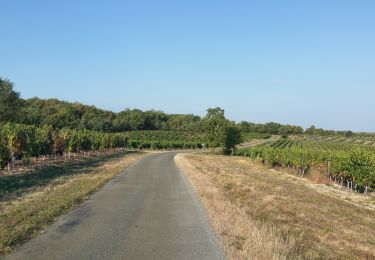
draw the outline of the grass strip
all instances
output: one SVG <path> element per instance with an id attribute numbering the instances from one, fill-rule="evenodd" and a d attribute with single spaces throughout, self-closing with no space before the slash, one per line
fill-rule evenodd
<path id="1" fill-rule="evenodd" d="M 14 247 L 23 243 L 39 234 L 41 230 L 47 226 L 57 217 L 77 207 L 87 196 L 96 191 L 112 178 L 122 172 L 131 164 L 141 157 L 143 153 L 135 153 L 122 152 L 114 154 L 106 155 L 97 158 L 93 158 L 82 161 L 68 163 L 64 166 L 53 166 L 41 169 L 32 173 L 22 176 L 0 176 L 0 254 L 7 254 L 11 252 Z"/>
<path id="2" fill-rule="evenodd" d="M 375 259 L 375 210 L 364 207 L 363 202 L 372 205 L 374 198 L 347 192 L 346 197 L 341 190 L 322 184 L 315 184 L 306 179 L 255 165 L 247 158 L 201 155 L 178 155 L 175 159 L 180 168 L 186 175 L 206 209 L 209 219 L 220 240 L 228 259 Z"/>

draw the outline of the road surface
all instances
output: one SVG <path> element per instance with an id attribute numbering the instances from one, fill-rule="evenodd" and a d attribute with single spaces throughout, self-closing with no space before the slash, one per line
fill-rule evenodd
<path id="1" fill-rule="evenodd" d="M 78 208 L 61 217 L 41 235 L 22 246 L 7 258 L 14 259 L 128 259 L 134 260 L 141 259 L 224 259 L 223 254 L 209 225 L 203 209 L 194 194 L 191 188 L 176 166 L 173 159 L 176 153 L 161 153 L 147 156 L 108 183 L 98 192 L 93 195 Z"/>

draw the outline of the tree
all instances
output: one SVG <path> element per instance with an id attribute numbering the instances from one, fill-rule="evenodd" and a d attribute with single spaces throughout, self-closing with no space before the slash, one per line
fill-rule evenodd
<path id="1" fill-rule="evenodd" d="M 144 128 L 148 130 L 156 130 L 165 128 L 166 124 L 167 126 L 168 117 L 166 114 L 160 111 L 157 111 L 152 110 L 144 112 L 145 119 L 144 124 Z"/>
<path id="2" fill-rule="evenodd" d="M 225 120 L 225 115 L 224 117 L 225 111 L 219 107 L 215 107 L 217 108 L 211 108 L 207 109 L 207 111 L 206 118 L 211 119 L 220 119 Z"/>
<path id="3" fill-rule="evenodd" d="M 285 135 L 284 136 L 289 134 L 289 130 L 290 130 L 288 126 L 284 125 L 282 125 L 278 130 L 277 134 L 281 135 Z"/>
<path id="4" fill-rule="evenodd" d="M 204 131 L 206 134 L 206 138 L 208 141 L 211 147 L 218 147 L 223 145 L 223 136 L 226 124 L 228 123 L 228 120 L 226 120 L 224 114 L 224 110 L 218 107 L 211 109 L 207 109 L 207 113 L 205 118 L 202 119 L 202 127 Z"/>
<path id="5" fill-rule="evenodd" d="M 238 127 L 236 127 L 235 123 L 230 121 L 225 118 L 224 114 L 224 110 L 219 107 L 211 109 L 208 109 L 206 117 L 202 119 L 203 128 L 206 133 L 206 139 L 208 140 L 211 147 L 223 147 L 224 153 L 229 155 L 234 148 L 235 150 L 236 145 L 242 142 L 242 138 L 241 131 Z"/>
<path id="6" fill-rule="evenodd" d="M 316 133 L 316 129 L 314 125 L 311 126 L 305 130 L 305 134 L 312 135 L 314 135 Z"/>
<path id="7" fill-rule="evenodd" d="M 140 130 L 144 130 L 146 122 L 145 113 L 138 109 L 132 109 L 134 110 L 127 109 L 123 111 L 119 113 L 118 113 L 114 120 L 114 126 L 117 131 L 121 131 Z"/>
<path id="8" fill-rule="evenodd" d="M 181 114 L 176 114 L 174 115 L 170 115 L 168 121 L 167 128 L 164 130 L 181 131 L 196 131 L 198 128 L 199 123 L 201 119 L 199 116 L 197 116 L 189 114 L 185 115 Z"/>
<path id="9" fill-rule="evenodd" d="M 13 90 L 13 83 L 8 80 L 0 78 L 0 122 L 13 122 L 17 120 L 18 118 L 19 113 L 21 105 L 21 102 L 19 97 L 20 95 L 19 93 Z"/>
<path id="10" fill-rule="evenodd" d="M 240 128 L 242 132 L 246 133 L 255 132 L 254 129 L 256 125 L 257 124 L 245 121 L 241 121 L 238 125 Z"/>
<path id="11" fill-rule="evenodd" d="M 243 137 L 242 136 L 241 131 L 238 127 L 233 124 L 228 124 L 230 125 L 227 125 L 224 131 L 224 153 L 227 154 L 231 154 L 235 149 L 237 144 L 239 144 L 243 141 Z"/>
<path id="12" fill-rule="evenodd" d="M 264 125 L 264 132 L 270 134 L 278 134 L 278 131 L 281 126 L 281 124 L 273 122 L 269 122 Z"/>

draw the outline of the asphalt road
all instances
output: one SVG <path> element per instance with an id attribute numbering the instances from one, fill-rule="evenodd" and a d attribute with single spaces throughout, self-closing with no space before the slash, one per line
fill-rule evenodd
<path id="1" fill-rule="evenodd" d="M 99 191 L 94 194 L 77 209 L 61 217 L 41 235 L 25 244 L 10 255 L 8 259 L 132 259 L 224 259 L 222 252 L 209 225 L 203 209 L 194 194 L 191 188 L 176 166 L 173 159 L 176 153 L 162 153 L 147 156 L 143 159 L 112 180 Z"/>

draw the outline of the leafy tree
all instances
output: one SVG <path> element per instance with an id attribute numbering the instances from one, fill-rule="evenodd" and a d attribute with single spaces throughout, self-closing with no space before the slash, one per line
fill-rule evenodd
<path id="1" fill-rule="evenodd" d="M 353 137 L 354 135 L 355 134 L 351 131 L 346 131 L 344 135 L 346 136 L 344 137 Z"/>
<path id="2" fill-rule="evenodd" d="M 144 112 L 145 118 L 145 123 L 144 125 L 145 129 L 152 130 L 156 130 L 165 128 L 167 124 L 168 118 L 168 116 L 164 113 L 160 111 L 156 111 L 153 110 L 149 111 Z"/>
<path id="3" fill-rule="evenodd" d="M 242 142 L 242 137 L 240 129 L 232 122 L 226 119 L 224 115 L 224 110 L 218 107 L 217 108 L 209 109 L 208 108 L 206 117 L 202 121 L 203 127 L 206 133 L 206 137 L 211 147 L 219 147 L 219 146 L 223 147 L 225 153 L 228 154 L 234 149 L 236 145 Z"/>
<path id="4" fill-rule="evenodd" d="M 208 119 L 225 120 L 225 111 L 219 107 L 215 107 L 217 108 L 211 108 L 207 109 L 207 111 L 206 118 Z"/>
<path id="5" fill-rule="evenodd" d="M 224 114 L 224 110 L 218 107 L 219 108 L 209 109 L 208 108 L 207 113 L 205 118 L 203 118 L 202 123 L 203 128 L 206 134 L 206 138 L 210 144 L 211 147 L 218 147 L 223 145 L 224 137 L 224 131 L 228 122 L 229 121 L 225 119 Z"/>
<path id="6" fill-rule="evenodd" d="M 135 110 L 126 109 L 128 110 L 123 111 L 118 114 L 114 120 L 114 126 L 117 131 L 142 130 L 145 130 L 146 120 L 145 113 L 138 109 L 133 109 Z"/>
<path id="7" fill-rule="evenodd" d="M 314 125 L 311 126 L 305 130 L 305 134 L 312 135 L 314 135 L 316 131 L 316 129 Z"/>
<path id="8" fill-rule="evenodd" d="M 115 113 L 109 111 L 105 111 L 95 108 L 97 107 L 92 106 L 88 107 L 86 105 L 80 120 L 80 129 L 88 129 L 98 131 L 110 132 L 114 130 L 113 121 L 115 117 Z"/>
<path id="9" fill-rule="evenodd" d="M 231 154 L 235 149 L 237 144 L 240 144 L 243 140 L 243 138 L 241 132 L 239 128 L 233 124 L 228 124 L 225 129 L 224 132 L 224 153 L 227 154 Z"/>
<path id="10" fill-rule="evenodd" d="M 15 122 L 18 118 L 19 113 L 21 106 L 21 102 L 19 97 L 20 95 L 19 93 L 13 90 L 13 83 L 8 80 L 0 78 L 0 122 L 10 122 L 8 121 Z"/>
<path id="11" fill-rule="evenodd" d="M 199 116 L 192 115 L 190 114 L 186 115 L 180 114 L 176 114 L 174 115 L 170 115 L 167 122 L 166 129 L 164 130 L 181 131 L 195 131 L 199 130 L 199 123 L 201 119 Z"/>
<path id="12" fill-rule="evenodd" d="M 245 133 L 257 133 L 276 134 L 280 134 L 284 135 L 293 134 L 302 134 L 303 132 L 303 128 L 299 126 L 288 125 L 284 125 L 277 123 L 273 122 L 269 122 L 265 124 L 257 124 L 245 121 L 243 121 L 238 124 L 238 127 L 240 127 L 241 131 Z"/>
<path id="13" fill-rule="evenodd" d="M 273 134 L 278 134 L 278 131 L 280 127 L 281 129 L 281 124 L 273 122 L 269 122 L 264 125 L 264 133 Z"/>
<path id="14" fill-rule="evenodd" d="M 238 125 L 238 126 L 241 130 L 241 131 L 245 133 L 256 132 L 254 129 L 255 129 L 256 124 L 254 123 L 249 122 L 245 121 L 241 121 Z"/>
<path id="15" fill-rule="evenodd" d="M 288 135 L 289 133 L 289 127 L 285 125 L 283 125 L 280 127 L 279 128 L 277 133 L 280 135 Z"/>
<path id="16" fill-rule="evenodd" d="M 48 116 L 45 120 L 44 124 L 50 125 L 56 128 L 60 129 L 66 127 L 73 129 L 77 129 L 79 127 L 80 119 L 80 115 L 78 111 L 73 109 L 72 107 L 66 106 L 68 107 L 63 107 L 60 111 L 55 114 Z"/>

